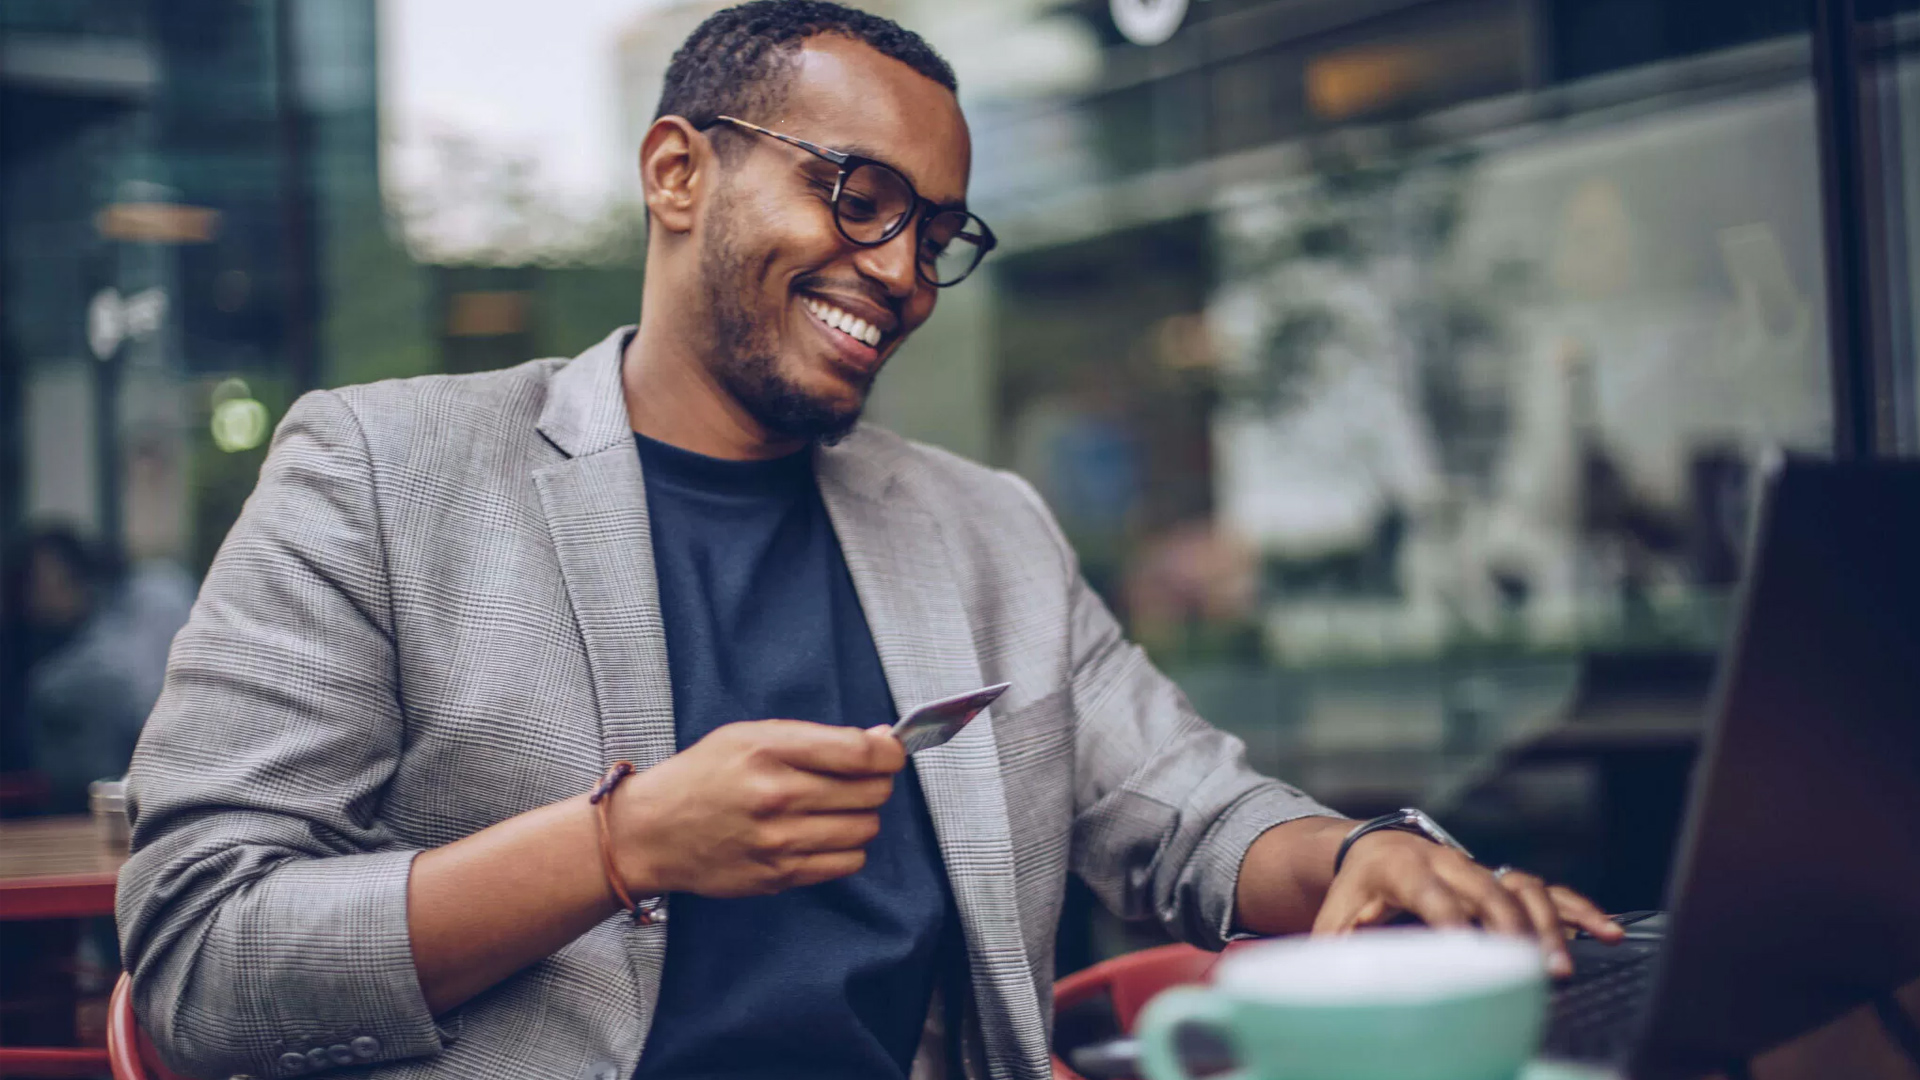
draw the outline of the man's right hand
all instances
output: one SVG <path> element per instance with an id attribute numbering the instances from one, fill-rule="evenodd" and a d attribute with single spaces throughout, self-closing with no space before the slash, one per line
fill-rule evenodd
<path id="1" fill-rule="evenodd" d="M 865 847 L 879 832 L 878 809 L 891 794 L 893 778 L 907 762 L 903 747 L 884 726 L 866 730 L 789 720 L 768 720 L 725 724 L 682 752 L 627 780 L 612 795 L 611 818 L 616 868 L 635 897 L 678 891 L 714 897 L 762 895 L 843 877 L 865 865 Z"/>

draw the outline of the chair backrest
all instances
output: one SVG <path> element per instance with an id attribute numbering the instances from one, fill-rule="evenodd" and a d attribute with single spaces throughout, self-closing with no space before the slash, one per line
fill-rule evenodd
<path id="1" fill-rule="evenodd" d="M 1141 1009 L 1153 996 L 1173 986 L 1205 982 L 1220 955 L 1183 944 L 1170 944 L 1120 956 L 1066 976 L 1054 985 L 1055 1015 L 1103 996 L 1110 1004 L 1119 1032 L 1130 1032 Z M 1053 1080 L 1081 1080 L 1066 1064 L 1056 1057 L 1052 1060 Z"/>
<path id="2" fill-rule="evenodd" d="M 1104 992 L 1112 1003 L 1117 1023 L 1123 1032 L 1131 1031 L 1136 1017 L 1148 1000 L 1172 986 L 1204 982 L 1220 955 L 1183 944 L 1172 944 L 1143 950 L 1111 959 L 1070 975 L 1055 984 L 1055 1010 L 1077 1004 Z"/>
<path id="3" fill-rule="evenodd" d="M 107 1032 L 109 1063 L 113 1080 L 190 1080 L 170 1070 L 161 1061 L 151 1042 L 140 1028 L 132 1006 L 129 977 L 123 973 L 115 986 L 110 999 Z"/>
<path id="4" fill-rule="evenodd" d="M 1171 986 L 1204 982 L 1220 955 L 1179 943 L 1144 950 L 1102 962 L 1060 980 L 1055 987 L 1055 1009 L 1072 1007 L 1104 993 L 1110 1001 L 1121 1031 L 1130 1031 L 1139 1012 L 1152 997 Z M 107 1038 L 112 1080 L 188 1080 L 164 1066 L 133 1012 L 129 977 L 123 973 L 111 994 Z M 1076 1075 L 1056 1058 L 1053 1067 L 1056 1080 L 1075 1080 Z"/>

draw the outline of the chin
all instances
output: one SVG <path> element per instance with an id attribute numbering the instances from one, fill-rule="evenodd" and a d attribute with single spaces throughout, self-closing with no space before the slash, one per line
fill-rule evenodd
<path id="1" fill-rule="evenodd" d="M 763 427 L 776 436 L 820 442 L 829 445 L 838 442 L 859 422 L 866 402 L 865 388 L 855 388 L 830 374 L 804 382 L 790 378 L 775 379 L 756 387 L 754 394 L 741 396 L 743 401 Z"/>
<path id="2" fill-rule="evenodd" d="M 857 416 L 865 407 L 874 381 L 875 373 L 853 370 L 830 358 L 792 366 L 781 380 L 798 396 L 806 397 L 813 409 L 821 412 Z"/>

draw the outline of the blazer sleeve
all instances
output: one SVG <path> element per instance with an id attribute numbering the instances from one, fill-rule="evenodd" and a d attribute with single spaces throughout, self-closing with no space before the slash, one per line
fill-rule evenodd
<path id="1" fill-rule="evenodd" d="M 213 563 L 188 623 L 174 641 L 161 697 L 147 723 L 128 774 L 134 850 L 119 877 L 117 917 L 137 1014 L 168 1062 L 193 1075 L 281 1076 L 431 1054 L 444 1042 L 416 981 L 407 922 L 407 885 L 413 851 L 397 841 L 377 813 L 404 746 L 388 581 L 368 445 L 351 407 L 333 392 L 316 392 L 299 399 L 280 426 L 256 487 Z"/>
<path id="2" fill-rule="evenodd" d="M 1060 551 L 1067 582 L 1070 648 L 1069 690 L 1074 726 L 1074 818 L 1070 864 L 1109 909 L 1128 919 L 1154 917 L 1177 939 L 1210 949 L 1221 948 L 1233 933 L 1235 897 L 1241 864 L 1253 841 L 1270 827 L 1304 816 L 1341 816 L 1293 787 L 1261 775 L 1246 765 L 1243 741 L 1213 727 L 1196 714 L 1183 693 L 1124 634 L 1116 619 L 1079 573 L 1076 556 L 1036 491 L 1018 476 L 1013 476 Z"/>

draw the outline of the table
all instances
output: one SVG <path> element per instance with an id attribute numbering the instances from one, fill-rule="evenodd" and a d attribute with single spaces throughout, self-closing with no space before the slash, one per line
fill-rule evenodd
<path id="1" fill-rule="evenodd" d="M 39 920 L 113 915 L 116 875 L 126 855 L 106 849 L 90 816 L 0 820 L 0 920 Z M 0 1047 L 0 1076 L 79 1077 L 103 1074 L 109 1069 L 106 1050 L 93 1048 Z"/>
<path id="2" fill-rule="evenodd" d="M 102 843 L 90 816 L 0 820 L 0 919 L 52 919 L 113 915 L 116 876 L 126 854 L 109 851 Z"/>

